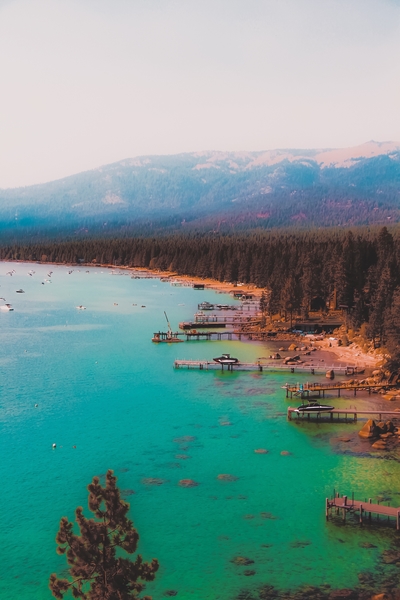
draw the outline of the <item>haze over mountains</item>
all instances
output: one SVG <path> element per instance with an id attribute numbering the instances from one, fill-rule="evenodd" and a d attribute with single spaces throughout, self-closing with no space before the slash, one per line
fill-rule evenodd
<path id="1" fill-rule="evenodd" d="M 198 152 L 167 156 L 150 156 L 128 159 L 52 182 L 23 188 L 0 190 L 0 225 L 3 235 L 50 233 L 61 235 L 65 231 L 89 234 L 124 231 L 140 233 L 197 229 L 207 231 L 241 230 L 249 228 L 337 226 L 395 222 L 400 221 L 400 144 L 393 142 L 371 142 L 356 147 L 343 149 L 285 150 L 272 150 L 264 152 Z"/>

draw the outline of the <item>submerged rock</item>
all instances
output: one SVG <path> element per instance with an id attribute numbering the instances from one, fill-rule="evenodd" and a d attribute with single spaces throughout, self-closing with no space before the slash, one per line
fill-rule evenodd
<path id="1" fill-rule="evenodd" d="M 189 487 L 195 487 L 199 485 L 199 483 L 191 479 L 182 479 L 184 480 L 180 480 L 178 484 L 179 486 L 188 488 Z"/>
<path id="2" fill-rule="evenodd" d="M 238 477 L 228 474 L 219 474 L 216 478 L 222 481 L 230 481 L 230 482 L 238 480 Z"/>
<path id="3" fill-rule="evenodd" d="M 143 484 L 153 486 L 151 485 L 158 486 L 159 486 L 165 483 L 165 480 L 158 478 L 143 478 L 142 481 Z"/>
<path id="4" fill-rule="evenodd" d="M 175 440 L 172 441 L 179 444 L 184 444 L 186 443 L 195 441 L 197 438 L 194 436 L 184 436 L 173 439 Z"/>
<path id="5" fill-rule="evenodd" d="M 377 548 L 377 546 L 369 542 L 360 542 L 359 545 L 360 548 L 367 548 L 365 549 Z"/>
<path id="6" fill-rule="evenodd" d="M 238 556 L 229 561 L 238 566 L 247 566 L 251 564 L 254 564 L 254 560 L 251 559 L 246 557 Z"/>
<path id="7" fill-rule="evenodd" d="M 261 512 L 260 514 L 261 518 L 266 519 L 272 520 L 276 520 L 279 518 L 269 512 Z"/>
<path id="8" fill-rule="evenodd" d="M 335 590 L 330 593 L 328 597 L 328 600 L 357 600 L 358 596 L 358 595 L 355 591 L 348 589 L 343 589 L 339 590 Z"/>
<path id="9" fill-rule="evenodd" d="M 295 540 L 289 545 L 293 548 L 303 548 L 309 545 L 311 545 L 311 541 L 307 540 Z"/>
<path id="10" fill-rule="evenodd" d="M 385 564 L 400 564 L 400 551 L 399 551 L 392 549 L 388 549 L 390 550 L 385 550 L 382 554 L 382 562 Z"/>

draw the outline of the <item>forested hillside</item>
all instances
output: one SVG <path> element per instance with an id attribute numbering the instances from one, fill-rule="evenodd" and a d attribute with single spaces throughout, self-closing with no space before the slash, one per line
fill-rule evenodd
<path id="1" fill-rule="evenodd" d="M 357 328 L 366 322 L 369 338 L 387 346 L 393 358 L 393 363 L 400 367 L 400 228 L 394 228 L 391 232 L 385 227 L 378 230 L 321 230 L 310 232 L 260 232 L 243 235 L 175 235 L 168 237 L 101 240 L 96 239 L 65 242 L 24 245 L 3 245 L 0 249 L 0 259 L 75 263 L 80 262 L 156 268 L 199 277 L 210 277 L 223 281 L 252 283 L 270 290 L 269 311 L 283 310 L 306 315 L 313 305 L 326 306 L 334 294 L 338 306 L 344 310 L 352 327 Z"/>
<path id="2" fill-rule="evenodd" d="M 295 227 L 302 228 L 394 223 L 400 221 L 400 145 L 371 143 L 345 151 L 284 151 L 244 153 L 203 152 L 168 156 L 153 156 L 127 160 L 42 185 L 0 191 L 0 232 L 9 239 L 49 236 L 60 237 L 80 235 L 150 234 L 156 232 L 174 232 L 203 231 L 234 232 L 255 228 Z"/>

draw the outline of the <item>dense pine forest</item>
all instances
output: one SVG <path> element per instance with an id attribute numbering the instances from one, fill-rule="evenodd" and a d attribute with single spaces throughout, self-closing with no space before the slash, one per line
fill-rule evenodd
<path id="1" fill-rule="evenodd" d="M 387 348 L 392 357 L 392 366 L 400 366 L 400 228 L 394 227 L 390 231 L 384 227 L 380 229 L 331 230 L 321 229 L 310 232 L 288 231 L 255 231 L 240 235 L 197 234 L 113 239 L 99 239 L 35 243 L 23 245 L 1 245 L 0 258 L 4 260 L 19 260 L 70 263 L 88 263 L 147 268 L 173 271 L 177 273 L 224 281 L 250 283 L 269 290 L 267 310 L 271 313 L 283 311 L 307 317 L 312 309 L 326 310 L 334 305 L 345 312 L 347 322 L 354 330 L 362 326 L 370 340 Z"/>

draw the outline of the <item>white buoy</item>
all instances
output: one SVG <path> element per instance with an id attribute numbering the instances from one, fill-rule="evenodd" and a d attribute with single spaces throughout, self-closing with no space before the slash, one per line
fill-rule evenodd
<path id="1" fill-rule="evenodd" d="M 54 442 L 52 445 L 53 450 L 55 447 L 56 449 L 56 445 Z"/>

